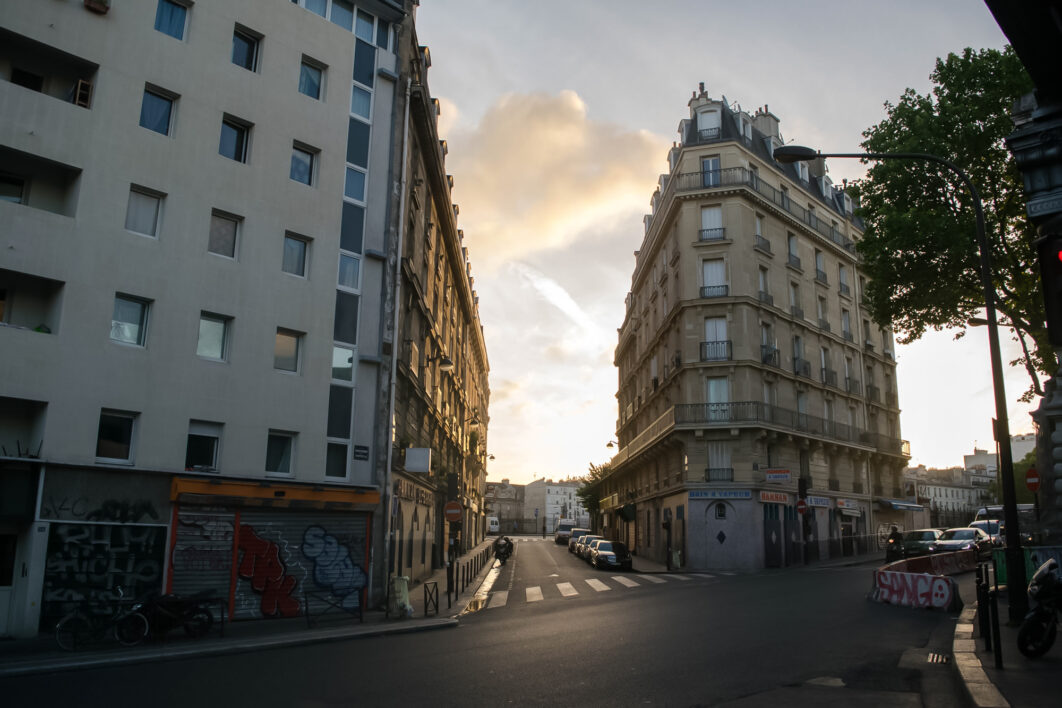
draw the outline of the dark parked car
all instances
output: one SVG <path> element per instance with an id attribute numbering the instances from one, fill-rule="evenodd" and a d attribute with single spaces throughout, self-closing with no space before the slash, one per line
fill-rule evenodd
<path id="1" fill-rule="evenodd" d="M 584 534 L 577 542 L 575 550 L 575 555 L 581 558 L 586 558 L 586 547 L 591 541 L 602 538 L 600 535 Z"/>
<path id="2" fill-rule="evenodd" d="M 574 553 L 580 538 L 585 535 L 591 533 L 590 529 L 580 528 L 572 528 L 568 544 L 568 549 L 570 553 Z"/>
<path id="3" fill-rule="evenodd" d="M 623 570 L 632 570 L 632 557 L 625 544 L 618 542 L 600 541 L 591 552 L 591 564 L 596 568 L 617 568 Z"/>
<path id="4" fill-rule="evenodd" d="M 930 553 L 952 552 L 962 550 L 976 550 L 980 558 L 990 557 L 993 545 L 989 535 L 979 528 L 964 527 L 948 529 L 934 542 L 927 548 Z"/>
<path id="5" fill-rule="evenodd" d="M 929 528 L 907 531 L 903 536 L 903 551 L 904 557 L 911 557 L 930 554 L 929 547 L 940 538 L 943 532 L 938 529 Z"/>

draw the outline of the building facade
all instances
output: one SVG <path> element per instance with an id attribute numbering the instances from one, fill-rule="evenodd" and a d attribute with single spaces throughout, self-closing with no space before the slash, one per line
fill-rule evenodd
<path id="1" fill-rule="evenodd" d="M 542 478 L 525 485 L 523 514 L 525 520 L 534 520 L 536 529 L 541 529 L 543 522 L 548 533 L 553 533 L 560 519 L 569 519 L 579 522 L 588 521 L 588 514 L 576 492 L 583 483 L 575 481 L 558 481 Z"/>
<path id="2" fill-rule="evenodd" d="M 11 1 L 0 6 L 0 344 L 6 365 L 0 369 L 0 566 L 27 570 L 0 574 L 0 634 L 33 635 L 79 601 L 112 601 L 120 584 L 127 592 L 215 590 L 234 619 L 299 615 L 334 602 L 350 610 L 381 601 L 391 537 L 383 503 L 424 505 L 416 526 L 435 523 L 437 487 L 424 484 L 431 497 L 390 475 L 392 427 L 409 399 L 391 395 L 400 319 L 395 290 L 401 204 L 395 197 L 408 153 L 403 142 L 413 70 L 423 61 L 413 34 L 412 2 L 338 0 L 97 3 Z M 447 268 L 468 269 L 460 254 Z"/>
<path id="3" fill-rule="evenodd" d="M 487 515 L 498 518 L 501 533 L 515 533 L 521 529 L 521 522 L 524 518 L 524 503 L 525 485 L 513 484 L 506 478 L 498 482 L 490 482 L 486 483 L 485 500 L 487 508 Z"/>
<path id="4" fill-rule="evenodd" d="M 602 501 L 601 525 L 609 536 L 625 541 L 635 552 L 677 566 L 702 569 L 771 567 L 849 553 L 874 545 L 893 522 L 902 525 L 916 506 L 902 500 L 902 472 L 910 451 L 900 436 L 893 341 L 889 330 L 872 323 L 860 300 L 865 284 L 854 249 L 861 232 L 850 197 L 833 186 L 822 163 L 783 165 L 772 160 L 773 149 L 782 144 L 778 119 L 765 106 L 751 115 L 707 94 L 702 85 L 689 102 L 689 117 L 679 124 L 679 138 L 668 154 L 669 168 L 652 197 L 616 349 L 619 453 L 612 459 L 610 471 L 596 486 Z M 804 514 L 799 513 L 798 497 L 804 489 Z"/>

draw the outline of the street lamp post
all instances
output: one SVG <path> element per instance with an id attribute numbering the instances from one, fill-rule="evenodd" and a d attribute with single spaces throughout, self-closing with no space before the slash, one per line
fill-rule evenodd
<path id="1" fill-rule="evenodd" d="M 976 219 L 976 235 L 980 258 L 980 273 L 984 294 L 996 415 L 994 421 L 994 433 L 999 453 L 999 472 L 1003 489 L 1004 519 L 1006 526 L 1006 560 L 1010 623 L 1015 624 L 1022 620 L 1028 607 L 1025 585 L 1025 566 L 1020 540 L 1009 428 L 998 332 L 990 251 L 986 236 L 982 202 L 979 194 L 966 172 L 952 162 L 935 155 L 923 153 L 822 153 L 804 146 L 784 145 L 774 150 L 774 158 L 782 164 L 825 158 L 876 160 L 919 160 L 933 162 L 944 166 L 957 176 L 969 191 L 973 199 Z"/>

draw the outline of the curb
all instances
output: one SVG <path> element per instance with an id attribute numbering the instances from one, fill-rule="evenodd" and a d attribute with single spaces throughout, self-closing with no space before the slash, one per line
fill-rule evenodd
<path id="1" fill-rule="evenodd" d="M 210 644 L 180 647 L 162 647 L 137 650 L 123 650 L 99 654 L 14 662 L 0 666 L 0 678 L 52 672 L 97 668 L 119 664 L 146 663 L 158 661 L 242 653 L 309 644 L 330 642 L 393 634 L 401 634 L 444 629 L 458 626 L 458 621 L 452 617 L 434 619 L 418 620 L 416 624 L 367 627 L 362 626 L 310 631 L 253 638 L 221 640 Z"/>
<path id="2" fill-rule="evenodd" d="M 952 654 L 954 658 L 954 664 L 970 702 L 976 708 L 1010 708 L 1010 704 L 991 681 L 984 670 L 976 653 L 975 641 L 973 637 L 974 624 L 977 608 L 976 603 L 962 611 L 954 631 Z"/>

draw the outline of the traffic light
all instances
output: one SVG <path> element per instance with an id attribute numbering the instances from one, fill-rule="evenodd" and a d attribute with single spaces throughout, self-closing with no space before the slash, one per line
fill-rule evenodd
<path id="1" fill-rule="evenodd" d="M 1037 240 L 1037 246 L 1049 343 L 1057 347 L 1062 346 L 1062 234 L 1052 234 Z"/>

